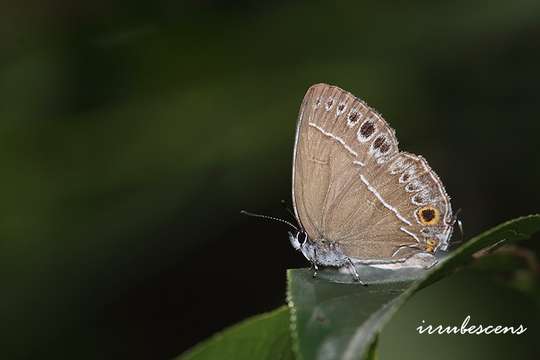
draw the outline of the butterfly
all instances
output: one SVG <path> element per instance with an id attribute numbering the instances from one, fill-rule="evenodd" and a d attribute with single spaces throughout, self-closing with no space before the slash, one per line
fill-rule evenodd
<path id="1" fill-rule="evenodd" d="M 350 93 L 336 86 L 324 84 L 316 84 L 309 88 L 304 98 L 299 111 L 293 157 L 292 192 L 294 214 L 299 225 L 299 230 L 288 235 L 293 247 L 301 252 L 311 263 L 316 272 L 319 266 L 348 267 L 356 280 L 360 281 L 355 264 L 364 264 L 374 266 L 392 265 L 396 267 L 418 265 L 429 267 L 437 262 L 436 252 L 447 250 L 456 219 L 452 211 L 450 200 L 440 179 L 422 156 L 400 151 L 395 132 L 378 112 Z"/>

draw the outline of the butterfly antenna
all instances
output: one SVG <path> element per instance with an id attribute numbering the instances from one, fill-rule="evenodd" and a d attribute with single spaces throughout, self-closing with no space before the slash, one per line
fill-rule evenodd
<path id="1" fill-rule="evenodd" d="M 282 205 L 289 214 L 294 218 L 296 218 L 295 214 L 294 213 L 288 205 L 286 201 L 282 199 L 281 202 Z"/>
<path id="2" fill-rule="evenodd" d="M 288 221 L 278 218 L 265 215 L 257 214 L 245 211 L 246 210 L 241 210 L 240 212 L 241 214 L 253 217 L 257 217 L 265 219 L 272 220 L 284 223 L 288 225 L 297 231 L 299 231 L 299 230 L 295 225 Z"/>

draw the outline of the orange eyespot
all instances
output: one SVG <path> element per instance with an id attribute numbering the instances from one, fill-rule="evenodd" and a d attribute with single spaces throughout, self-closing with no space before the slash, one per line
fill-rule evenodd
<path id="1" fill-rule="evenodd" d="M 426 247 L 425 251 L 428 252 L 433 252 L 438 243 L 438 241 L 434 239 L 428 239 L 426 243 Z"/>
<path id="2" fill-rule="evenodd" d="M 439 223 L 440 219 L 440 213 L 438 209 L 434 207 L 430 206 L 425 206 L 417 210 L 417 216 L 420 222 L 424 225 L 435 225 Z"/>

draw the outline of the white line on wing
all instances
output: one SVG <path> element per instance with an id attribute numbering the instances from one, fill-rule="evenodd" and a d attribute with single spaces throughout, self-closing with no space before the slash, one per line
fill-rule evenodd
<path id="1" fill-rule="evenodd" d="M 404 227 L 400 227 L 400 230 L 404 232 L 412 237 L 419 243 L 420 243 L 420 241 L 418 237 L 416 236 L 418 235 L 416 235 L 405 228 Z"/>
<path id="2" fill-rule="evenodd" d="M 309 125 L 317 129 L 322 133 L 327 136 L 332 138 L 344 146 L 344 148 L 357 158 L 358 155 L 351 147 L 347 145 L 343 139 L 331 133 L 326 131 L 315 123 L 309 123 Z"/>
<path id="3" fill-rule="evenodd" d="M 367 187 L 369 191 L 371 191 L 384 206 L 393 212 L 394 212 L 398 219 L 402 221 L 408 225 L 413 225 L 397 211 L 397 209 L 392 206 L 385 201 L 375 188 L 371 186 L 367 180 L 363 175 L 364 174 L 360 174 L 360 177 L 362 181 Z"/>

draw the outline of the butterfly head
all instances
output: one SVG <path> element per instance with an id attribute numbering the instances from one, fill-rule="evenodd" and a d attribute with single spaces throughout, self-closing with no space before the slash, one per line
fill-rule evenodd
<path id="1" fill-rule="evenodd" d="M 307 233 L 302 230 L 299 230 L 295 233 L 289 232 L 289 239 L 293 248 L 299 251 L 311 262 L 315 261 L 316 255 L 316 245 L 308 241 L 308 237 Z"/>
<path id="2" fill-rule="evenodd" d="M 295 232 L 297 233 L 288 232 L 289 238 L 291 244 L 295 250 L 301 251 L 304 245 L 306 244 L 307 240 L 307 233 L 301 230 L 299 230 Z"/>

